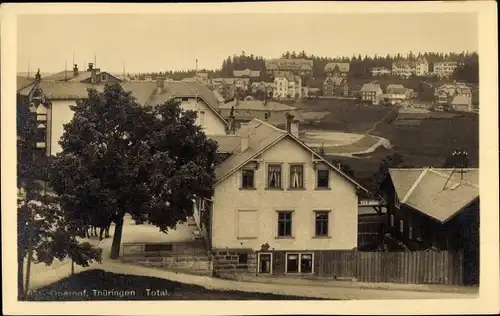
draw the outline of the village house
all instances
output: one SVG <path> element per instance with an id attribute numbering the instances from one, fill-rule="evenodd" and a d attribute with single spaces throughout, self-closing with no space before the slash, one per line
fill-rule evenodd
<path id="1" fill-rule="evenodd" d="M 248 78 L 252 80 L 258 80 L 260 77 L 260 71 L 256 70 L 252 70 L 247 68 L 248 69 L 242 70 L 234 70 L 233 73 L 233 77 L 238 78 Z"/>
<path id="2" fill-rule="evenodd" d="M 286 74 L 288 75 L 279 76 L 274 79 L 274 83 L 273 98 L 278 99 L 298 99 L 302 97 L 301 92 L 302 94 L 302 81 L 300 76 L 296 75 Z"/>
<path id="3" fill-rule="evenodd" d="M 361 87 L 360 94 L 360 99 L 364 102 L 370 103 L 373 104 L 378 104 L 380 100 L 380 95 L 384 94 L 383 93 L 381 86 L 378 84 L 368 83 L 370 84 L 365 84 Z"/>
<path id="4" fill-rule="evenodd" d="M 385 67 L 374 67 L 370 69 L 372 76 L 388 76 L 391 74 L 391 70 Z"/>
<path id="5" fill-rule="evenodd" d="M 48 155 L 54 155 L 61 151 L 59 141 L 64 132 L 63 125 L 71 121 L 74 115 L 70 107 L 76 105 L 77 100 L 85 99 L 89 96 L 87 89 L 92 88 L 102 92 L 105 86 L 102 82 L 98 84 L 92 84 L 85 82 L 71 81 L 49 81 L 38 77 L 34 82 L 18 91 L 18 102 L 25 102 L 37 104 L 33 111 L 37 111 L 38 125 L 41 129 L 39 147 Z M 223 117 L 215 110 L 219 104 L 212 91 L 201 84 L 194 82 L 166 82 L 160 78 L 155 82 L 124 82 L 120 83 L 124 90 L 131 92 L 139 104 L 156 105 L 175 99 L 179 101 L 183 109 L 196 111 L 198 115 L 197 124 L 201 125 L 208 135 L 225 134 L 227 125 Z"/>
<path id="6" fill-rule="evenodd" d="M 279 75 L 281 73 L 286 72 L 297 75 L 305 77 L 311 77 L 313 73 L 313 61 L 304 59 L 273 59 L 265 61 L 266 73 L 274 77 Z"/>
<path id="7" fill-rule="evenodd" d="M 459 64 L 458 62 L 450 61 L 443 61 L 441 62 L 437 62 L 433 64 L 433 73 L 436 75 L 441 78 L 448 78 L 452 76 Z"/>
<path id="8" fill-rule="evenodd" d="M 235 79 L 233 78 L 213 78 L 210 82 L 210 86 L 213 90 L 218 92 L 225 100 L 230 100 L 234 98 L 235 96 L 236 88 L 235 83 Z"/>
<path id="9" fill-rule="evenodd" d="M 327 76 L 324 81 L 323 84 L 323 96 L 348 96 L 349 94 L 347 79 L 346 77 L 342 77 L 338 76 L 334 77 Z"/>
<path id="10" fill-rule="evenodd" d="M 426 59 L 422 58 L 417 59 L 419 60 L 413 61 L 401 61 L 393 62 L 392 69 L 392 75 L 398 76 L 402 77 L 407 78 L 411 76 L 426 76 L 429 72 L 429 64 Z"/>
<path id="11" fill-rule="evenodd" d="M 444 84 L 440 86 L 435 89 L 434 100 L 434 105 L 437 107 L 441 107 L 458 111 L 472 111 L 472 88 L 463 83 L 459 83 L 455 82 L 452 84 Z"/>
<path id="12" fill-rule="evenodd" d="M 228 120 L 232 117 L 237 130 L 242 124 L 247 123 L 253 119 L 256 118 L 278 127 L 285 127 L 286 117 L 289 114 L 293 115 L 298 121 L 301 121 L 300 115 L 295 107 L 269 100 L 235 100 L 219 106 L 218 111 L 224 119 Z"/>
<path id="13" fill-rule="evenodd" d="M 260 93 L 264 97 L 271 98 L 273 97 L 274 83 L 272 82 L 267 82 L 261 81 L 259 82 L 252 82 L 251 85 L 252 94 L 258 97 Z"/>
<path id="14" fill-rule="evenodd" d="M 195 206 L 195 218 L 213 253 L 214 271 L 219 272 L 227 267 L 234 268 L 239 272 L 263 275 L 316 275 L 315 258 L 323 252 L 335 250 L 351 250 L 357 247 L 358 193 L 367 191 L 298 139 L 298 124 L 289 115 L 286 130 L 279 129 L 259 119 L 254 119 L 241 127 L 234 135 L 212 137 L 219 143 L 219 152 L 226 157 L 216 168 L 216 182 L 213 196 L 210 200 L 196 201 Z"/>
<path id="15" fill-rule="evenodd" d="M 331 62 L 326 65 L 324 69 L 325 74 L 330 77 L 347 77 L 349 73 L 350 67 L 350 63 L 344 62 Z"/>
<path id="16" fill-rule="evenodd" d="M 79 82 L 83 83 L 96 84 L 111 84 L 122 81 L 108 72 L 102 71 L 98 68 L 95 68 L 93 63 L 89 63 L 86 71 L 80 71 L 77 64 L 74 65 L 73 70 L 69 71 L 66 70 L 46 77 L 44 80 L 53 81 Z"/>
<path id="17" fill-rule="evenodd" d="M 466 169 L 405 168 L 403 169 L 390 169 L 387 177 L 380 186 L 381 195 L 387 203 L 387 231 L 408 246 L 412 250 L 423 250 L 431 248 L 443 250 L 463 251 L 466 264 L 477 265 L 479 246 L 479 169 Z M 473 279 L 478 276 L 470 275 Z M 472 274 L 477 273 L 471 270 Z"/>
<path id="18" fill-rule="evenodd" d="M 402 85 L 396 84 L 391 84 L 387 86 L 385 93 L 384 93 L 379 96 L 380 102 L 381 103 L 394 105 L 397 104 L 401 104 L 415 97 L 415 93 L 414 93 L 413 89 L 406 88 Z"/>

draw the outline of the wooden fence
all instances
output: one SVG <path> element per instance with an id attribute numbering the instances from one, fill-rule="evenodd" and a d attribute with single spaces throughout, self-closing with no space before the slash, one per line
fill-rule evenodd
<path id="1" fill-rule="evenodd" d="M 441 251 L 392 252 L 364 252 L 342 251 L 333 251 L 331 252 L 316 252 L 315 257 L 315 276 L 322 277 L 354 278 L 361 282 L 380 282 L 414 284 L 444 284 L 463 285 L 463 254 L 459 252 Z"/>

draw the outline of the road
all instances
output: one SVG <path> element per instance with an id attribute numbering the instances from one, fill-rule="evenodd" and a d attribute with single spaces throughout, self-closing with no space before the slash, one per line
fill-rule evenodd
<path id="1" fill-rule="evenodd" d="M 228 290 L 235 290 L 251 292 L 261 292 L 288 295 L 347 300 L 354 299 L 429 299 L 434 298 L 438 299 L 449 298 L 453 299 L 468 298 L 473 298 L 477 297 L 477 292 L 473 290 L 466 291 L 462 290 L 458 293 L 454 293 L 443 291 L 441 286 L 437 286 L 435 291 L 427 285 L 427 291 L 422 291 L 421 286 L 414 289 L 410 286 L 402 291 L 401 286 L 379 285 L 375 288 L 371 288 L 365 284 L 357 284 L 353 282 L 334 282 L 310 280 L 291 281 L 281 278 L 273 278 L 271 282 L 262 280 L 252 280 L 242 281 L 226 280 L 202 276 L 179 273 L 162 269 L 146 267 L 109 259 L 112 238 L 107 238 L 97 245 L 103 250 L 102 264 L 95 263 L 86 268 L 75 266 L 75 273 L 90 269 L 101 269 L 113 273 L 137 275 L 156 277 L 184 283 L 202 286 L 209 289 Z M 35 265 L 31 279 L 31 289 L 36 289 L 57 281 L 70 275 L 71 267 L 70 262 L 67 260 L 52 266 Z M 124 239 L 130 242 L 134 229 L 137 231 L 142 230 L 142 225 L 131 225 L 124 228 Z M 150 230 L 158 233 L 153 227 L 143 226 Z M 188 234 L 178 233 L 177 236 L 188 236 Z M 460 289 L 464 288 L 454 287 Z"/>

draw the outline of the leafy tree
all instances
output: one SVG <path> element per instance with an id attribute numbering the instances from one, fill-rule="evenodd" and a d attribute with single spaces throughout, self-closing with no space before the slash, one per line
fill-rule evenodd
<path id="1" fill-rule="evenodd" d="M 44 263 L 49 266 L 56 258 L 60 260 L 69 258 L 75 263 L 82 266 L 87 266 L 94 261 L 100 261 L 100 252 L 88 243 L 81 243 L 77 240 L 78 234 L 73 228 L 77 225 L 70 225 L 66 218 L 62 214 L 58 198 L 45 194 L 47 188 L 44 184 L 49 168 L 49 160 L 43 151 L 35 146 L 38 136 L 36 116 L 30 112 L 29 101 L 18 96 L 17 117 L 17 185 L 19 191 L 17 213 L 17 228 L 18 242 L 17 246 L 18 264 L 18 299 L 22 300 L 26 299 L 26 292 L 29 288 L 30 270 L 31 263 Z M 37 106 L 40 104 L 33 104 L 30 106 Z M 27 273 L 24 275 L 25 265 Z M 26 276 L 26 285 L 23 284 Z"/>
<path id="2" fill-rule="evenodd" d="M 192 214 L 192 201 L 197 197 L 210 197 L 215 179 L 214 170 L 217 144 L 207 138 L 200 126 L 196 125 L 196 113 L 192 111 L 183 111 L 178 102 L 173 100 L 154 107 L 139 106 L 129 92 L 125 92 L 119 84 L 105 86 L 104 92 L 100 93 L 93 89 L 88 89 L 88 98 L 77 102 L 72 108 L 74 115 L 72 121 L 64 126 L 65 131 L 60 142 L 63 151 L 56 157 L 54 171 L 51 175 L 51 182 L 54 189 L 64 201 L 64 211 L 68 217 L 79 221 L 102 220 L 111 217 L 115 224 L 115 228 L 110 257 L 115 260 L 119 255 L 124 216 L 127 212 L 134 218 L 143 218 L 145 214 L 149 222 L 158 227 L 165 233 Z"/>

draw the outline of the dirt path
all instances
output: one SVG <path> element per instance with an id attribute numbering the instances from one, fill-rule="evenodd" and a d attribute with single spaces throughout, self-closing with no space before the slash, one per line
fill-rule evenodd
<path id="1" fill-rule="evenodd" d="M 389 115 L 393 114 L 394 111 L 398 112 L 398 108 L 396 107 L 392 110 L 385 116 L 380 120 L 374 123 L 372 127 L 363 133 L 366 135 L 370 135 L 371 131 L 372 133 L 374 129 L 375 130 L 376 127 L 386 119 L 390 116 Z"/>

